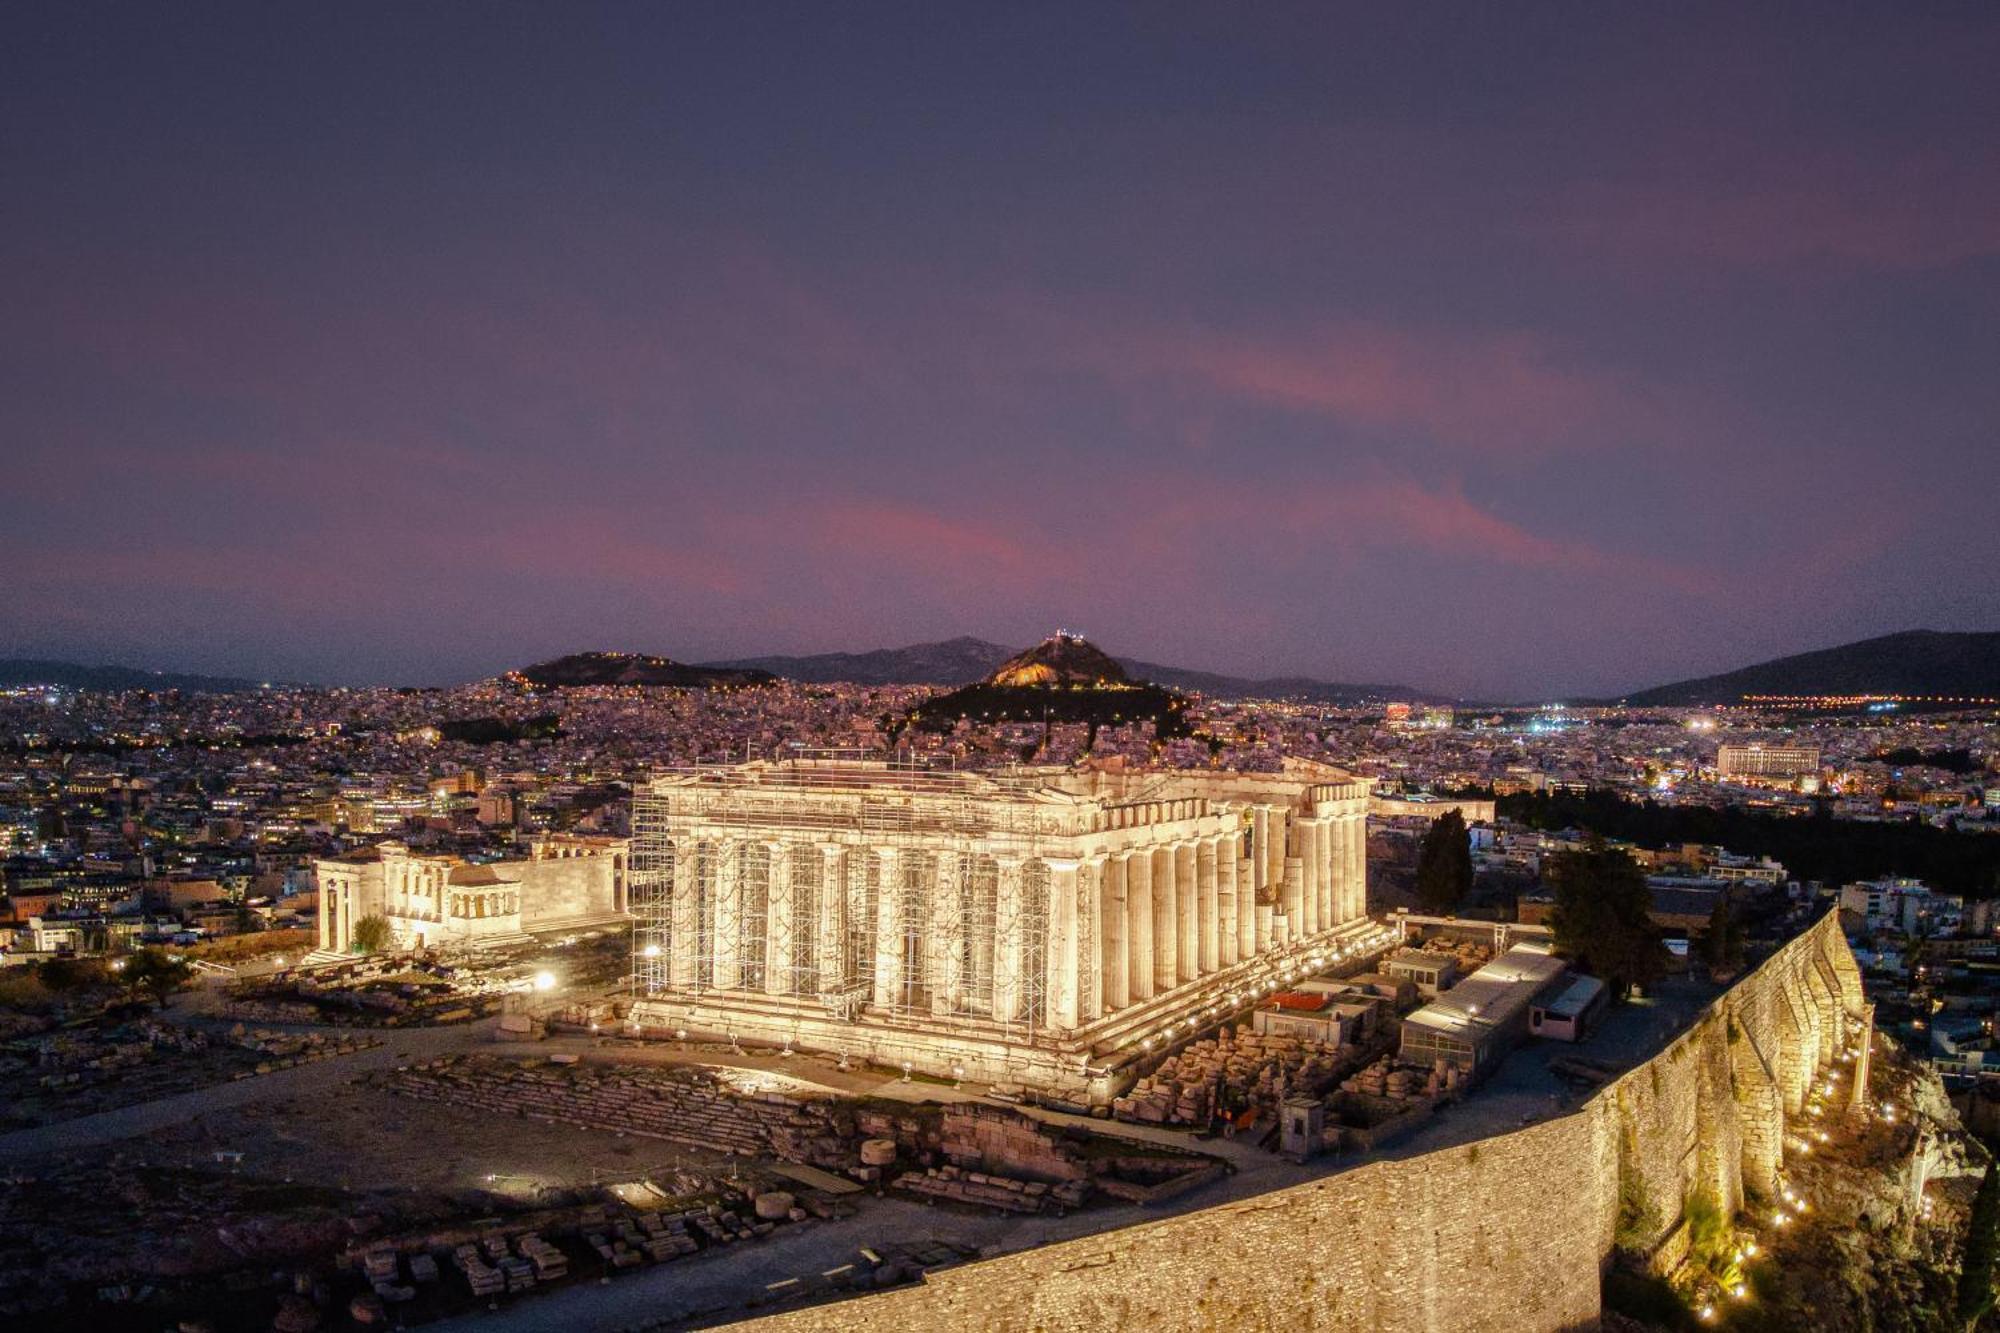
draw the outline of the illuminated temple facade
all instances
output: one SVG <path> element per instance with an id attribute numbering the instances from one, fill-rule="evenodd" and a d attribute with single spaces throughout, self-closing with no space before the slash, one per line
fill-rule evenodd
<path id="1" fill-rule="evenodd" d="M 387 841 L 344 855 L 314 862 L 320 901 L 316 959 L 337 958 L 353 950 L 355 924 L 373 915 L 385 919 L 391 949 L 410 949 L 511 944 L 543 932 L 621 923 L 626 912 L 628 847 L 625 839 L 550 833 L 533 839 L 527 858 L 474 863 L 454 855 L 416 852 L 399 841 Z"/>
<path id="2" fill-rule="evenodd" d="M 979 772 L 908 768 L 856 760 L 802 759 L 680 771 L 655 778 L 635 799 L 630 899 L 635 922 L 635 1025 L 644 1030 L 794 1045 L 942 1075 L 1012 1083 L 1092 1101 L 1110 1097 L 1128 1066 L 1155 1043 L 1247 1004 L 1251 996 L 1360 948 L 1378 933 L 1365 918 L 1364 849 L 1367 784 L 1329 767 L 1295 762 L 1282 773 L 1123 770 L 1109 765 Z"/>

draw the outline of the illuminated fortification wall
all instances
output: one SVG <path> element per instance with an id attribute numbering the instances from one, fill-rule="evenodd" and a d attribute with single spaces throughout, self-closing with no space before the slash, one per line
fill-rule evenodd
<path id="1" fill-rule="evenodd" d="M 1854 960 L 1831 912 L 1727 991 L 1669 1049 L 1604 1088 L 1570 1115 L 1477 1143 L 1366 1166 L 1262 1196 L 939 1272 L 919 1285 L 753 1321 L 763 1330 L 959 1328 L 1030 1330 L 1369 1329 L 1392 1333 L 1583 1329 L 1597 1326 L 1600 1266 L 1618 1239 L 1671 1247 L 1682 1232 L 1684 1201 L 1701 1188 L 1738 1207 L 1775 1181 L 1786 1127 L 1804 1115 L 1808 1088 L 1846 1042 L 1866 1036 L 1870 1020 Z M 1858 1081 L 1849 1071 L 1834 1116 Z"/>

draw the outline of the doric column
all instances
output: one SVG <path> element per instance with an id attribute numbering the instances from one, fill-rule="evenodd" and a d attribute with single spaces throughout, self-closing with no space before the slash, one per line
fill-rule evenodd
<path id="1" fill-rule="evenodd" d="M 899 1005 L 903 997 L 904 923 L 902 913 L 902 866 L 899 852 L 893 848 L 876 851 L 878 862 L 878 878 L 874 981 L 874 1004 L 886 1008 Z"/>
<path id="2" fill-rule="evenodd" d="M 1217 839 L 1203 838 L 1196 847 L 1197 914 L 1198 926 L 1198 971 L 1203 974 L 1215 971 L 1220 964 L 1220 929 L 1218 917 Z"/>
<path id="3" fill-rule="evenodd" d="M 1216 840 L 1214 851 L 1217 894 L 1216 914 L 1218 939 L 1218 966 L 1226 968 L 1235 965 L 1241 957 L 1241 943 L 1237 897 L 1237 874 L 1236 839 L 1230 834 Z"/>
<path id="4" fill-rule="evenodd" d="M 765 993 L 773 995 L 791 995 L 795 989 L 794 967 L 797 955 L 796 941 L 798 935 L 794 880 L 789 845 L 773 840 L 764 845 L 769 859 L 767 898 L 765 950 Z"/>
<path id="5" fill-rule="evenodd" d="M 975 852 L 964 853 L 962 881 L 971 946 L 968 952 L 966 986 L 968 996 L 985 1003 L 990 1015 L 994 980 L 995 947 L 991 943 L 995 921 L 992 900 L 985 890 L 986 864 L 992 859 Z"/>
<path id="6" fill-rule="evenodd" d="M 1354 811 L 1350 818 L 1349 873 L 1356 917 L 1365 916 L 1367 909 L 1366 886 L 1366 806 Z"/>
<path id="7" fill-rule="evenodd" d="M 1178 926 L 1177 979 L 1183 983 L 1199 976 L 1200 938 L 1199 850 L 1194 839 L 1176 844 L 1174 852 Z"/>
<path id="8" fill-rule="evenodd" d="M 1077 894 L 1077 920 L 1075 944 L 1079 1024 L 1087 1025 L 1102 1017 L 1106 1011 L 1103 972 L 1104 886 L 1108 876 L 1108 858 L 1100 854 L 1085 860 L 1079 870 Z"/>
<path id="9" fill-rule="evenodd" d="M 1269 880 L 1269 847 L 1271 835 L 1271 810 L 1267 805 L 1253 806 L 1250 845 L 1246 850 L 1252 866 L 1251 890 L 1255 901 L 1269 901 L 1269 893 L 1265 890 Z"/>
<path id="10" fill-rule="evenodd" d="M 1337 822 L 1333 815 L 1320 819 L 1316 846 L 1321 872 L 1322 929 L 1329 929 L 1344 921 L 1339 890 L 1340 878 L 1334 859 L 1334 851 Z"/>
<path id="11" fill-rule="evenodd" d="M 845 862 L 843 849 L 837 845 L 823 845 L 818 849 L 822 860 L 816 941 L 818 984 L 822 993 L 834 993 L 844 989 L 848 980 L 844 964 L 846 928 Z"/>
<path id="12" fill-rule="evenodd" d="M 993 1017 L 1000 1021 L 1013 1021 L 1018 1015 L 1023 990 L 1022 971 L 1025 959 L 1023 881 L 1023 866 L 1020 858 L 1002 857 L 997 860 L 993 979 Z"/>
<path id="13" fill-rule="evenodd" d="M 1302 891 L 1302 864 L 1298 856 L 1288 855 L 1284 860 L 1278 901 L 1279 917 L 1284 923 L 1285 939 L 1297 939 L 1303 926 Z"/>
<path id="14" fill-rule="evenodd" d="M 699 841 L 690 836 L 675 839 L 673 880 L 671 893 L 669 947 L 669 984 L 676 989 L 690 989 L 697 985 L 699 972 L 698 966 L 701 925 L 698 873 L 701 854 Z"/>
<path id="15" fill-rule="evenodd" d="M 1179 905 L 1175 858 L 1172 848 L 1156 848 L 1151 851 L 1153 878 L 1153 944 L 1154 948 L 1153 989 L 1156 995 L 1175 988 L 1179 983 L 1178 967 L 1180 947 L 1179 924 Z"/>
<path id="16" fill-rule="evenodd" d="M 1073 1031 L 1079 1023 L 1078 928 L 1078 863 L 1073 860 L 1049 860 L 1049 896 L 1045 957 L 1047 968 L 1047 1009 L 1050 1025 L 1059 1031 Z"/>
<path id="17" fill-rule="evenodd" d="M 966 934 L 964 906 L 965 859 L 955 850 L 938 853 L 932 913 L 930 980 L 933 1013 L 940 1015 L 955 1013 L 962 1007 Z"/>
<path id="18" fill-rule="evenodd" d="M 1126 857 L 1114 855 L 1105 859 L 1100 877 L 1099 898 L 1099 914 L 1101 945 L 1101 978 L 1099 990 L 1104 1011 L 1113 1012 L 1130 1004 L 1126 869 Z"/>
<path id="19" fill-rule="evenodd" d="M 1314 857 L 1318 875 L 1320 911 L 1319 924 L 1321 929 L 1329 929 L 1343 921 L 1338 894 L 1339 879 L 1332 861 L 1334 822 L 1331 816 L 1314 820 Z"/>
<path id="20" fill-rule="evenodd" d="M 734 840 L 725 840 L 718 844 L 717 888 L 713 910 L 711 941 L 714 964 L 714 985 L 721 989 L 737 989 L 741 983 L 741 860 L 743 844 Z"/>
<path id="21" fill-rule="evenodd" d="M 1288 810 L 1281 806 L 1270 806 L 1267 810 L 1269 832 L 1266 845 L 1265 881 L 1275 893 L 1283 885 L 1289 836 L 1288 825 Z"/>
<path id="22" fill-rule="evenodd" d="M 1253 865 L 1247 854 L 1246 840 L 1240 835 L 1234 841 L 1234 851 L 1236 858 L 1236 878 L 1238 949 L 1239 962 L 1254 957 L 1259 947 L 1256 925 L 1257 909 Z"/>
<path id="23" fill-rule="evenodd" d="M 1331 823 L 1332 844 L 1329 859 L 1334 885 L 1337 919 L 1343 923 L 1354 918 L 1355 912 L 1348 854 L 1348 844 L 1350 836 L 1350 818 L 1344 811 L 1333 816 Z"/>
<path id="24" fill-rule="evenodd" d="M 1125 853 L 1128 917 L 1128 976 L 1130 997 L 1135 1002 L 1151 999 L 1154 994 L 1154 918 L 1151 853 L 1147 851 Z"/>
<path id="25" fill-rule="evenodd" d="M 1303 934 L 1315 934 L 1320 928 L 1320 884 L 1316 842 L 1317 819 L 1305 818 L 1296 821 L 1296 839 L 1299 849 L 1300 875 L 1300 916 L 1297 924 Z"/>

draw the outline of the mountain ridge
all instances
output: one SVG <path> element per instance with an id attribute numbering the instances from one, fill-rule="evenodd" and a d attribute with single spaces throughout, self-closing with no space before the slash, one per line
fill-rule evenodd
<path id="1" fill-rule="evenodd" d="M 1772 659 L 1718 674 L 1660 685 L 1621 697 L 1625 703 L 1638 706 L 1686 706 L 1737 702 L 1747 695 L 1891 695 L 1945 697 L 2000 697 L 2000 632 L 1966 632 L 1913 629 Z"/>
<path id="2" fill-rule="evenodd" d="M 31 658 L 0 658 L 0 688 L 42 686 L 110 692 L 141 689 L 159 692 L 178 690 L 188 693 L 238 693 L 258 690 L 277 683 L 240 677 L 185 672 L 153 671 L 113 664 L 92 666 L 64 660 Z"/>
<path id="3" fill-rule="evenodd" d="M 704 662 L 702 666 L 758 669 L 804 683 L 851 683 L 864 685 L 927 684 L 955 686 L 983 681 L 1020 650 L 969 635 L 951 639 L 861 652 L 743 657 Z M 1453 703 L 1452 697 L 1392 684 L 1328 682 L 1308 677 L 1247 678 L 1181 668 L 1113 655 L 1112 659 L 1132 678 L 1214 696 L 1260 698 L 1299 698 L 1328 703 L 1360 703 L 1399 699 L 1419 703 Z"/>
<path id="4" fill-rule="evenodd" d="M 762 686 L 776 683 L 776 676 L 756 669 L 689 665 L 659 655 L 593 651 L 569 654 L 537 664 L 508 671 L 500 678 L 539 688 L 557 688 L 599 686 L 626 686 L 700 688 L 723 686 Z"/>

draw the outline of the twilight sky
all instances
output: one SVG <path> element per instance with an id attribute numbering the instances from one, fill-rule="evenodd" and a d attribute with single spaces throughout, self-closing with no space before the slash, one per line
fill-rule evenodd
<path id="1" fill-rule="evenodd" d="M 1118 652 L 1205 669 L 1392 681 L 1493 697 L 1618 691 L 1900 628 L 2000 629 L 2000 9 L 1992 5 L 1406 5 L 128 4 L 25 0 L 0 10 L 0 651 L 326 681 L 452 682 L 577 648 L 624 647 L 685 658 L 874 647 L 966 633 L 1018 643 L 1065 625 Z"/>

